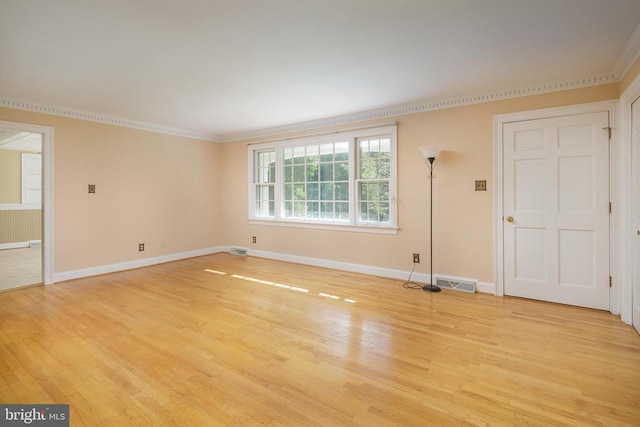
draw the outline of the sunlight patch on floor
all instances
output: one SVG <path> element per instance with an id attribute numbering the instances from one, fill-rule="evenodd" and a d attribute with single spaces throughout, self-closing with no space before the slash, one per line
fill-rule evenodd
<path id="1" fill-rule="evenodd" d="M 261 284 L 303 293 L 307 293 L 311 292 L 308 289 L 275 282 L 268 281 L 246 276 L 234 274 L 231 277 L 253 283 Z M 318 293 L 319 296 L 336 300 L 340 300 L 341 297 L 324 293 Z M 349 303 L 355 303 L 356 301 L 352 299 L 345 298 L 343 301 Z"/>
<path id="2" fill-rule="evenodd" d="M 214 270 L 209 269 L 205 269 L 204 271 L 216 274 L 222 275 L 226 275 L 227 273 Z"/>

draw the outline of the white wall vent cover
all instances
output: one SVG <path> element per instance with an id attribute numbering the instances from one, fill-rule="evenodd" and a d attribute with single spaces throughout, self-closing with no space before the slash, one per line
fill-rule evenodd
<path id="1" fill-rule="evenodd" d="M 247 248 L 230 247 L 230 254 L 235 255 L 242 256 L 246 256 L 248 251 Z"/>
<path id="2" fill-rule="evenodd" d="M 441 277 L 435 276 L 435 285 L 443 289 L 449 289 L 471 293 L 475 293 L 476 285 L 476 281 L 466 280 L 461 280 L 453 278 Z"/>

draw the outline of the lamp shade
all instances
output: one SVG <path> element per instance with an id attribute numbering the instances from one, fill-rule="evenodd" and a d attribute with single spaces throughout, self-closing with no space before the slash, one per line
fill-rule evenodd
<path id="1" fill-rule="evenodd" d="M 441 146 L 425 146 L 418 149 L 422 152 L 422 154 L 425 159 L 433 158 L 437 158 L 442 148 Z"/>

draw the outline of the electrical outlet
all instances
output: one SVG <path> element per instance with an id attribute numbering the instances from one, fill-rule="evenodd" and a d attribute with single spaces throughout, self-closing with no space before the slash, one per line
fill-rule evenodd
<path id="1" fill-rule="evenodd" d="M 88 193 L 96 193 L 96 186 L 93 184 L 88 184 Z"/>
<path id="2" fill-rule="evenodd" d="M 420 254 L 418 253 L 413 253 L 413 261 L 414 265 L 416 263 L 420 263 Z"/>
<path id="3" fill-rule="evenodd" d="M 144 251 L 145 249 L 145 244 L 143 243 L 139 243 L 139 251 Z"/>
<path id="4" fill-rule="evenodd" d="M 487 191 L 487 189 L 486 180 L 476 180 L 475 183 L 475 191 Z"/>
<path id="5" fill-rule="evenodd" d="M 252 239 L 252 243 L 255 243 L 253 244 L 257 243 L 257 239 L 256 236 L 253 236 Z"/>

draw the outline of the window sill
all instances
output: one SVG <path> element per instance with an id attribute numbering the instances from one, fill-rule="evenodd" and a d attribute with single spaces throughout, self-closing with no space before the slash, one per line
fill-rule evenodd
<path id="1" fill-rule="evenodd" d="M 360 225 L 346 224 L 329 224 L 312 222 L 296 221 L 281 221 L 269 219 L 257 219 L 249 219 L 249 224 L 282 227 L 311 229 L 337 231 L 358 232 L 365 233 L 382 234 L 397 235 L 399 227 L 393 226 Z"/>
<path id="2" fill-rule="evenodd" d="M 41 210 L 41 204 L 0 204 L 0 210 Z"/>

